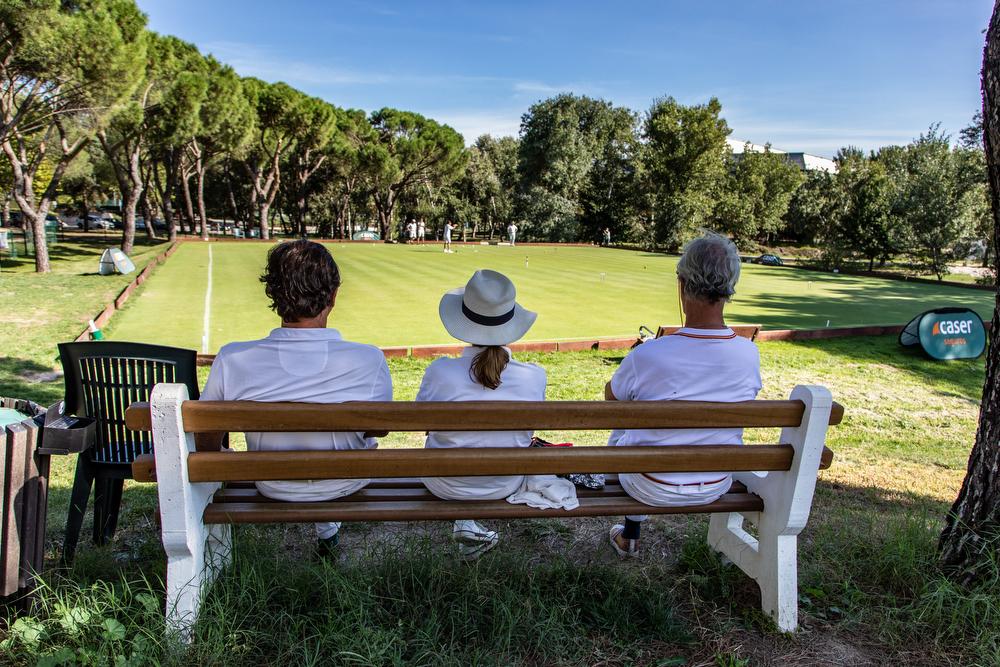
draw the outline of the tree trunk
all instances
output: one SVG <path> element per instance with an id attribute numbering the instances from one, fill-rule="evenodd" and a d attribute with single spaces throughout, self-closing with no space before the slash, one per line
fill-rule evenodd
<path id="1" fill-rule="evenodd" d="M 139 207 L 145 220 L 146 234 L 148 240 L 157 240 L 157 234 L 153 224 L 154 214 L 152 205 L 150 204 L 148 191 L 144 189 L 139 201 Z"/>
<path id="2" fill-rule="evenodd" d="M 266 198 L 259 204 L 259 221 L 260 237 L 265 240 L 270 240 L 270 234 L 268 222 L 270 203 Z"/>
<path id="3" fill-rule="evenodd" d="M 181 174 L 179 183 L 182 193 L 185 207 L 184 210 L 188 228 L 186 233 L 193 235 L 195 230 L 194 213 L 194 208 L 190 190 L 190 178 L 191 174 Z"/>
<path id="4" fill-rule="evenodd" d="M 205 170 L 199 158 L 196 171 L 196 193 L 202 240 L 207 241 L 209 238 L 209 232 L 204 193 L 204 182 Z"/>
<path id="5" fill-rule="evenodd" d="M 136 212 L 139 199 L 143 191 L 143 185 L 139 165 L 139 152 L 137 148 L 130 154 L 129 159 L 127 179 L 122 190 L 123 198 L 123 229 L 121 249 L 127 255 L 131 254 L 134 247 L 136 220 Z"/>
<path id="6" fill-rule="evenodd" d="M 43 211 L 40 210 L 31 212 L 22 210 L 22 214 L 24 222 L 25 232 L 27 235 L 29 224 L 34 243 L 35 263 L 37 273 L 47 273 L 51 271 L 50 260 L 45 233 L 45 221 L 47 210 Z"/>
<path id="7" fill-rule="evenodd" d="M 8 228 L 10 225 L 10 202 L 12 197 L 12 193 L 8 191 L 5 196 L 2 208 L 0 211 L 0 227 Z"/>
<path id="8" fill-rule="evenodd" d="M 152 169 L 143 171 L 143 178 L 144 188 L 139 200 L 139 205 L 146 223 L 146 235 L 149 240 L 157 240 L 158 236 L 153 222 L 155 217 L 154 210 L 154 206 L 151 202 L 149 185 L 152 179 Z"/>
<path id="9" fill-rule="evenodd" d="M 995 552 L 997 536 L 1000 532 L 1000 290 L 997 291 L 997 307 L 993 312 L 986 366 L 986 373 L 976 438 L 969 460 L 966 478 L 947 518 L 947 522 L 939 543 L 940 562 L 953 578 L 963 584 L 975 583 L 991 570 L 991 551 Z M 982 73 L 984 135 L 994 228 L 994 247 L 1000 247 L 1000 0 L 994 8 L 987 34 Z M 995 252 L 994 270 L 1000 269 Z"/>

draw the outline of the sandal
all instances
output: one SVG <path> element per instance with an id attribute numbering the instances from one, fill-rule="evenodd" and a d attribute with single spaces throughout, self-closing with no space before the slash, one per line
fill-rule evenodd
<path id="1" fill-rule="evenodd" d="M 619 545 L 616 538 L 620 536 L 624 531 L 624 525 L 617 524 L 612 526 L 609 532 L 609 541 L 613 549 L 620 559 L 635 558 L 639 557 L 638 540 L 634 539 L 626 540 L 627 545 L 627 549 L 622 549 Z"/>

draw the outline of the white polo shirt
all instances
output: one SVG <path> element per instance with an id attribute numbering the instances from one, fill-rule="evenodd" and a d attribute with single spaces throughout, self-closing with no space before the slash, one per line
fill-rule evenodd
<path id="1" fill-rule="evenodd" d="M 731 329 L 701 329 L 683 328 L 673 334 L 647 342 L 630 351 L 611 380 L 612 392 L 619 401 L 644 400 L 678 400 L 732 402 L 754 399 L 761 388 L 759 351 L 753 341 L 736 335 Z M 635 430 L 614 431 L 608 445 L 654 445 L 743 444 L 743 429 L 720 428 L 714 429 Z M 644 476 L 668 484 L 687 484 L 719 480 L 720 473 L 657 473 Z"/>
<path id="2" fill-rule="evenodd" d="M 351 401 L 392 401 L 392 383 L 384 356 L 377 347 L 345 341 L 335 329 L 305 328 L 277 328 L 262 340 L 229 343 L 220 350 L 213 364 L 204 390 L 201 395 L 201 400 L 239 400 L 273 402 L 337 403 Z M 270 433 L 248 433 L 246 437 L 248 449 L 252 451 L 284 450 L 343 450 L 376 448 L 378 442 L 373 438 L 365 438 L 361 432 Z M 370 480 L 257 481 L 257 487 L 263 495 L 280 500 L 306 502 L 327 500 L 347 495 L 363 488 Z"/>
<path id="3" fill-rule="evenodd" d="M 426 370 L 416 398 L 417 401 L 544 401 L 547 381 L 544 369 L 536 365 L 517 361 L 512 358 L 501 374 L 501 384 L 497 389 L 491 390 L 475 382 L 469 374 L 473 359 L 483 348 L 474 346 L 466 348 L 458 358 L 442 357 L 431 363 Z M 437 496 L 448 499 L 503 499 L 516 491 L 523 480 L 523 476 L 503 477 L 471 476 L 467 477 L 423 478 L 425 485 Z M 533 431 L 490 431 L 460 432 L 430 432 L 424 445 L 428 448 L 523 447 L 530 446 Z"/>

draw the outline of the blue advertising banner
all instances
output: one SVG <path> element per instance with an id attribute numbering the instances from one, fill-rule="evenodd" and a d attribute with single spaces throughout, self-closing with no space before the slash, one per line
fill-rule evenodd
<path id="1" fill-rule="evenodd" d="M 941 360 L 978 358 L 983 352 L 987 341 L 985 327 L 977 312 L 965 308 L 941 308 L 922 313 L 909 322 L 900 334 L 899 343 L 905 347 L 920 346 L 929 357 Z"/>

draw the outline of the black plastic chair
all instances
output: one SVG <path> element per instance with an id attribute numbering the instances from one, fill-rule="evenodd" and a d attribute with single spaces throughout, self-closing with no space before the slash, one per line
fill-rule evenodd
<path id="1" fill-rule="evenodd" d="M 93 541 L 100 546 L 111 540 L 116 531 L 124 481 L 132 477 L 131 464 L 136 457 L 152 451 L 151 433 L 130 431 L 125 425 L 125 410 L 133 402 L 148 401 L 154 385 L 161 382 L 185 383 L 192 399 L 198 399 L 196 352 L 192 350 L 129 342 L 77 342 L 59 344 L 59 349 L 65 380 L 65 414 L 96 419 L 95 445 L 79 455 L 76 470 L 62 556 L 64 562 L 71 562 L 77 545 L 92 485 L 94 489 L 94 514 Z"/>

